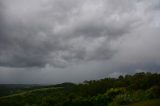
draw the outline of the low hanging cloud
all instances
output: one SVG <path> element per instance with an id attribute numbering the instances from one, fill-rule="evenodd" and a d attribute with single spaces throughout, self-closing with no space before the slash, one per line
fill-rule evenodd
<path id="1" fill-rule="evenodd" d="M 37 76 L 50 75 L 54 75 L 56 82 L 61 75 L 65 78 L 60 81 L 76 79 L 78 81 L 89 77 L 90 79 L 97 78 L 107 75 L 116 76 L 122 73 L 129 73 L 143 71 L 154 71 L 158 72 L 160 68 L 160 45 L 159 41 L 160 37 L 160 0 L 136 0 L 132 1 L 128 0 L 65 0 L 1 0 L 0 3 L 0 69 L 9 70 L 13 70 L 23 70 L 18 74 L 14 74 L 16 79 L 18 75 L 22 76 L 28 74 L 28 76 L 32 75 L 38 80 L 43 81 Z M 35 67 L 42 70 L 38 73 L 33 71 Z M 71 72 L 75 79 L 70 77 Z M 6 74 L 6 70 L 1 74 Z M 29 72 L 24 70 L 33 70 Z M 24 82 L 27 81 L 22 78 Z"/>

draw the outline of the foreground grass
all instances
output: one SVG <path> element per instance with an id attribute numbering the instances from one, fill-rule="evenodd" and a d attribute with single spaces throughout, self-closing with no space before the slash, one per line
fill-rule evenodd
<path id="1" fill-rule="evenodd" d="M 128 106 L 160 106 L 160 99 L 152 99 L 154 100 L 149 100 L 141 102 L 134 104 Z"/>

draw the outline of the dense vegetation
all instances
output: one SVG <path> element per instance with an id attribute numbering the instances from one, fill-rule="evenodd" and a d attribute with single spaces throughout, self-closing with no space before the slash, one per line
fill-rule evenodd
<path id="1" fill-rule="evenodd" d="M 66 83 L 59 84 L 55 85 L 40 87 L 35 88 L 37 89 L 22 90 L 21 92 L 8 95 L 0 97 L 0 105 L 3 106 L 113 106 L 128 105 L 136 103 L 143 101 L 158 101 L 160 97 L 160 74 L 156 73 L 152 74 L 153 73 L 145 73 L 141 72 L 143 73 L 136 73 L 135 75 L 131 75 L 119 76 L 119 78 L 106 78 L 99 80 L 84 81 L 84 82 L 80 84 Z M 140 106 L 135 104 L 130 106 Z"/>

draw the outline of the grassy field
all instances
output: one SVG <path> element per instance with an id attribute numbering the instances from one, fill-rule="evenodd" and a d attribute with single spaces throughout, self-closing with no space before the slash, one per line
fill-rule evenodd
<path id="1" fill-rule="evenodd" d="M 141 102 L 131 105 L 128 106 L 160 106 L 160 99 L 152 99 L 154 100 L 149 100 Z"/>
<path id="2" fill-rule="evenodd" d="M 49 88 L 41 88 L 27 91 L 23 91 L 23 92 L 10 95 L 6 96 L 0 97 L 0 99 L 13 97 L 20 96 L 24 95 L 38 92 L 42 92 L 42 93 L 46 91 L 58 89 L 63 87 L 51 87 Z"/>

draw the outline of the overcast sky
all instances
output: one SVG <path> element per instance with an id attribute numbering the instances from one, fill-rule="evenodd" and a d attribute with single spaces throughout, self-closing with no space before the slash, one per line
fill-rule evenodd
<path id="1" fill-rule="evenodd" d="M 0 83 L 34 83 L 51 84 L 65 82 L 80 82 L 86 80 L 103 78 L 108 76 L 113 77 L 117 77 L 118 75 L 131 74 L 138 72 L 160 72 L 160 0 L 0 0 Z"/>

